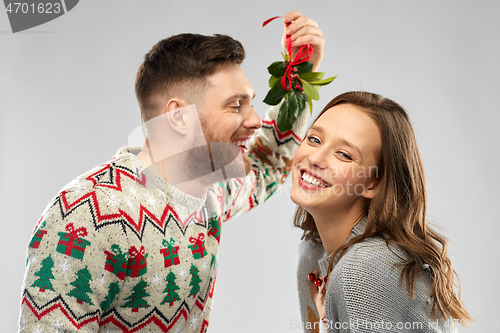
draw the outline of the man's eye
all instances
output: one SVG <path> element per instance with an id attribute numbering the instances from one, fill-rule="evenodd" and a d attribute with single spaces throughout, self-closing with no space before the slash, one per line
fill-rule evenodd
<path id="1" fill-rule="evenodd" d="M 231 108 L 236 109 L 234 110 L 239 111 L 241 107 L 241 105 L 237 105 L 239 106 L 231 106 Z"/>

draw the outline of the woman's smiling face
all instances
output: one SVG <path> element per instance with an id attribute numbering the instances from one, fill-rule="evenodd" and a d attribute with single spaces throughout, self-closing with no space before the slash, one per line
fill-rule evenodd
<path id="1" fill-rule="evenodd" d="M 341 104 L 328 109 L 310 128 L 304 140 L 296 152 L 293 160 L 291 200 L 310 212 L 316 210 L 330 210 L 338 208 L 342 209 L 352 207 L 357 201 L 363 203 L 375 194 L 378 171 L 379 158 L 382 146 L 380 131 L 373 119 L 364 111 L 358 107 L 350 104 Z"/>

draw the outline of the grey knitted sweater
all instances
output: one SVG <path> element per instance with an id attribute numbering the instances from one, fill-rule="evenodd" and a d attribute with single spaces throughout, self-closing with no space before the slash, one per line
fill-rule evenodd
<path id="1" fill-rule="evenodd" d="M 455 332 L 452 321 L 430 320 L 430 312 L 432 307 L 431 292 L 432 278 L 428 269 L 418 275 L 415 284 L 415 299 L 411 298 L 405 282 L 398 284 L 402 266 L 398 264 L 405 255 L 402 249 L 392 244 L 388 245 L 381 238 L 369 238 L 364 241 L 351 246 L 340 260 L 336 257 L 328 282 L 325 298 L 325 308 L 328 332 Z M 303 241 L 299 247 L 299 255 L 297 277 L 301 316 L 301 322 L 291 322 L 297 328 L 303 328 L 305 332 L 319 332 L 319 318 L 317 309 L 310 295 L 308 275 L 314 268 L 325 277 L 331 256 L 327 254 L 322 244 L 315 244 L 310 241 Z M 349 240 L 363 233 L 366 227 L 367 220 L 365 216 L 352 230 Z"/>

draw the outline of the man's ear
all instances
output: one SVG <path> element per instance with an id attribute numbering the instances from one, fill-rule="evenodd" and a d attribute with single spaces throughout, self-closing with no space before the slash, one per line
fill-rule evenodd
<path id="1" fill-rule="evenodd" d="M 165 110 L 166 116 L 172 128 L 181 135 L 187 135 L 188 129 L 187 130 L 186 116 L 183 107 L 188 106 L 184 100 L 178 98 L 174 98 L 169 100 L 165 106 Z"/>
<path id="2" fill-rule="evenodd" d="M 377 178 L 375 178 L 367 187 L 367 188 L 362 195 L 364 197 L 368 199 L 373 199 L 373 198 L 378 191 L 378 185 L 379 183 Z"/>

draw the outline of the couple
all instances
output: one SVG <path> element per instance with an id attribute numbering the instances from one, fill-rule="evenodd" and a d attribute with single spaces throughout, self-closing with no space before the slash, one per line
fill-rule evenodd
<path id="1" fill-rule="evenodd" d="M 374 94 L 359 92 L 344 93 L 329 102 L 305 135 L 307 110 L 302 113 L 290 131 L 281 134 L 275 125 L 279 107 L 271 107 L 262 122 L 252 106 L 253 89 L 240 66 L 245 56 L 243 46 L 231 37 L 182 34 L 160 41 L 145 57 L 136 77 L 136 92 L 144 125 L 145 141 L 143 147 L 126 147 L 119 150 L 111 160 L 78 177 L 62 189 L 49 204 L 37 224 L 29 245 L 21 304 L 20 331 L 148 332 L 205 332 L 208 327 L 216 277 L 217 254 L 223 222 L 264 202 L 281 186 L 291 171 L 293 186 L 290 197 L 298 206 L 294 224 L 304 230 L 298 269 L 298 280 L 303 326 L 306 331 L 450 331 L 445 325 L 446 318 L 471 319 L 453 291 L 453 271 L 446 253 L 446 241 L 430 228 L 426 220 L 424 175 L 413 132 L 405 111 L 398 104 Z M 324 40 L 316 22 L 295 11 L 285 14 L 286 34 L 292 36 L 294 51 L 309 41 L 314 49 L 312 61 L 316 72 L 323 57 Z M 404 327 L 412 322 L 422 323 L 422 329 Z"/>

